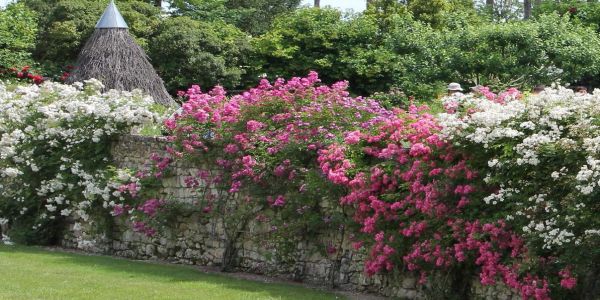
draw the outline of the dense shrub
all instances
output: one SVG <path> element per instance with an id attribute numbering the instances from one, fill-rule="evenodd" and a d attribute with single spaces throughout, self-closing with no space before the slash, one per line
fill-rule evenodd
<path id="1" fill-rule="evenodd" d="M 458 78 L 473 85 L 478 84 L 488 85 L 499 89 L 515 86 L 528 88 L 540 83 L 546 84 L 557 81 L 572 83 L 585 79 L 600 72 L 600 62 L 599 58 L 600 40 L 594 30 L 573 24 L 566 19 L 553 14 L 542 16 L 535 22 L 516 22 L 500 24 L 488 24 L 457 31 L 448 48 L 452 48 L 451 65 L 445 67 L 455 72 Z"/>
<path id="2" fill-rule="evenodd" d="M 38 28 L 37 19 L 37 14 L 29 9 L 24 5 L 19 3 L 9 5 L 4 9 L 0 9 L 0 67 L 8 68 L 25 66 L 33 64 L 31 53 L 35 46 L 36 36 Z"/>
<path id="3" fill-rule="evenodd" d="M 541 83 L 548 84 L 555 81 L 588 85 L 598 85 L 600 43 L 594 17 L 598 4 L 544 1 L 536 10 L 536 17 L 525 21 L 516 21 L 510 18 L 504 22 L 487 21 L 485 12 L 476 10 L 470 0 L 411 1 L 410 5 L 386 0 L 372 1 L 366 12 L 348 15 L 334 9 L 296 8 L 298 0 L 242 1 L 227 0 L 173 1 L 170 16 L 160 17 L 160 11 L 147 1 L 127 0 L 118 4 L 136 39 L 147 51 L 171 92 L 188 88 L 192 82 L 207 87 L 219 84 L 231 90 L 239 90 L 252 86 L 257 78 L 265 74 L 270 78 L 299 76 L 313 70 L 318 71 L 325 83 L 331 84 L 344 77 L 351 83 L 351 92 L 356 95 L 369 95 L 399 89 L 407 95 L 422 99 L 432 99 L 442 93 L 449 82 L 459 82 L 466 85 L 484 84 L 500 90 L 514 85 L 524 90 Z M 44 75 L 60 76 L 65 66 L 73 62 L 106 4 L 98 0 L 75 1 L 71 0 L 50 1 L 21 0 L 39 16 L 39 35 L 35 44 L 34 59 L 43 66 Z M 5 52 L 13 58 L 22 54 L 27 56 L 27 52 Z M 558 11 L 563 17 L 556 16 L 554 10 Z M 569 7 L 577 8 L 567 13 Z"/>
<path id="4" fill-rule="evenodd" d="M 159 28 L 155 37 L 151 40 L 149 54 L 156 69 L 163 78 L 168 89 L 173 92 L 188 88 L 192 83 L 199 84 L 204 87 L 211 87 L 219 84 L 229 88 L 237 88 L 241 83 L 242 77 L 246 74 L 250 45 L 249 36 L 233 26 L 219 21 L 207 22 L 194 20 L 188 17 L 173 17 L 164 21 Z"/>
<path id="5" fill-rule="evenodd" d="M 343 22 L 341 12 L 331 9 L 300 9 L 276 19 L 273 25 L 273 29 L 253 41 L 259 64 L 258 70 L 263 70 L 270 78 L 299 76 L 313 70 L 318 71 L 326 82 L 331 82 L 346 76 L 340 76 L 345 67 L 339 63 L 340 48 L 345 47 L 342 43 L 340 36 Z"/>
<path id="6" fill-rule="evenodd" d="M 91 80 L 85 84 L 65 85 L 47 82 L 41 85 L 28 85 L 14 86 L 0 83 L 0 190 L 0 223 L 8 223 L 10 236 L 18 242 L 39 244 L 54 243 L 60 236 L 67 217 L 77 222 L 93 219 L 102 220 L 102 215 L 109 216 L 106 209 L 113 200 L 111 178 L 117 174 L 111 165 L 110 152 L 111 139 L 120 134 L 128 133 L 133 126 L 151 122 L 157 118 L 149 109 L 152 99 L 137 93 L 111 91 L 105 94 L 100 93 L 101 83 Z"/>
<path id="7" fill-rule="evenodd" d="M 385 46 L 390 53 L 392 60 L 386 63 L 392 65 L 391 80 L 393 85 L 397 86 L 407 94 L 422 99 L 432 99 L 443 91 L 447 82 L 462 81 L 454 75 L 454 69 L 450 62 L 450 57 L 456 50 L 452 45 L 454 37 L 452 32 L 434 30 L 426 24 L 416 21 L 409 15 L 396 15 L 391 17 L 387 33 L 384 37 Z"/>
<path id="8" fill-rule="evenodd" d="M 416 19 L 431 25 L 434 28 L 438 29 L 452 27 L 456 20 L 456 19 L 460 19 L 464 22 L 469 23 L 476 23 L 480 17 L 477 14 L 473 0 L 413 0 L 408 3 L 407 8 L 415 17 Z"/>
<path id="9" fill-rule="evenodd" d="M 567 15 L 572 22 L 591 26 L 600 31 L 600 3 L 593 1 L 564 0 L 562 1 L 546 1 L 541 2 L 541 5 L 534 7 L 533 14 L 534 16 L 538 17 L 543 15 L 557 13 L 562 16 Z"/>
<path id="10" fill-rule="evenodd" d="M 532 269 L 541 272 L 554 272 L 561 274 L 559 278 L 550 282 L 551 286 L 560 286 L 569 289 L 578 284 L 588 297 L 598 292 L 594 287 L 594 281 L 600 269 L 597 263 L 600 254 L 597 250 L 600 240 L 598 229 L 600 225 L 598 199 L 598 127 L 600 95 L 575 95 L 572 90 L 561 88 L 556 90 L 548 89 L 540 95 L 521 100 L 506 98 L 495 98 L 493 94 L 487 93 L 488 98 L 475 98 L 467 97 L 459 100 L 457 113 L 440 115 L 444 136 L 469 155 L 468 163 L 471 168 L 478 170 L 485 183 L 480 200 L 481 212 L 487 211 L 489 217 L 500 217 L 509 222 L 514 231 L 525 239 L 533 265 Z M 557 293 L 565 298 L 583 298 L 583 294 L 576 297 Z"/>
<path id="11" fill-rule="evenodd" d="M 269 29 L 275 17 L 289 12 L 297 8 L 301 1 L 299 0 L 203 0 L 193 0 L 191 1 L 172 1 L 171 7 L 177 15 L 188 16 L 196 20 L 207 21 L 218 21 L 227 23 L 233 25 L 247 33 L 253 35 L 261 35 Z"/>
<path id="12" fill-rule="evenodd" d="M 386 92 L 394 86 L 403 89 L 410 95 L 425 95 L 419 91 L 427 90 L 425 94 L 432 95 L 430 84 L 425 88 L 419 88 L 427 79 L 435 80 L 429 76 L 444 67 L 432 62 L 425 65 L 424 61 L 434 55 L 438 47 L 432 47 L 434 38 L 438 38 L 436 33 L 428 26 L 418 22 L 405 13 L 391 16 L 382 16 L 372 13 L 364 15 L 343 16 L 340 11 L 329 9 L 302 9 L 276 19 L 272 30 L 253 41 L 257 60 L 257 70 L 263 70 L 270 78 L 296 76 L 315 70 L 319 72 L 324 82 L 333 83 L 339 78 L 347 78 L 351 83 L 351 91 L 356 94 L 367 95 L 376 92 Z M 382 21 L 389 25 L 385 29 L 379 25 Z M 414 72 L 416 66 L 421 72 Z M 402 45 L 395 49 L 394 45 Z M 434 67 L 432 71 L 426 67 Z"/>
<path id="13" fill-rule="evenodd" d="M 268 76 L 296 76 L 312 69 L 319 71 L 325 82 L 332 83 L 337 78 L 346 78 L 350 81 L 353 94 L 366 95 L 398 88 L 407 95 L 423 99 L 431 99 L 442 93 L 449 82 L 458 82 L 472 86 L 480 84 L 499 89 L 515 86 L 526 90 L 539 83 L 548 84 L 553 82 L 593 84 L 600 69 L 599 55 L 600 39 L 594 30 L 554 14 L 540 16 L 535 20 L 498 23 L 484 23 L 457 15 L 450 18 L 455 23 L 450 23 L 439 29 L 414 18 L 408 10 L 399 7 L 388 13 L 369 9 L 365 14 L 343 17 L 340 12 L 333 10 L 303 9 L 276 19 L 273 29 L 253 41 L 257 57 L 256 70 L 264 70 Z"/>

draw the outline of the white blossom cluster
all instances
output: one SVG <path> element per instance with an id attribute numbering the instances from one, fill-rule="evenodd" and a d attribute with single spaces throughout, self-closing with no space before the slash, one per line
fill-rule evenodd
<path id="1" fill-rule="evenodd" d="M 508 98 L 502 103 L 471 95 L 462 98 L 459 111 L 439 114 L 439 120 L 443 127 L 442 136 L 459 147 L 480 148 L 478 155 L 487 161 L 482 162 L 485 172 L 484 182 L 498 186 L 498 191 L 483 198 L 484 203 L 506 211 L 506 219 L 515 224 L 522 224 L 522 231 L 539 239 L 546 250 L 578 245 L 597 236 L 600 231 L 599 212 L 590 210 L 597 208 L 597 200 L 600 194 L 600 90 L 595 90 L 593 94 L 579 95 L 569 89 L 558 87 L 547 89 L 539 95 L 533 95 L 520 99 Z"/>
<path id="2" fill-rule="evenodd" d="M 105 93 L 101 92 L 103 85 L 97 80 L 92 79 L 85 82 L 68 85 L 50 82 L 39 85 L 13 86 L 0 82 L 0 191 L 0 221 L 6 224 L 37 207 L 43 207 L 42 212 L 38 214 L 33 229 L 38 229 L 45 224 L 44 220 L 52 220 L 59 217 L 68 217 L 85 221 L 89 219 L 88 210 L 95 202 L 104 207 L 115 206 L 111 195 L 118 185 L 109 182 L 107 143 L 117 135 L 131 132 L 134 128 L 148 124 L 157 124 L 160 116 L 152 110 L 153 102 L 151 97 L 144 96 L 140 91 L 122 92 L 112 90 Z M 15 211 L 15 206 L 21 215 L 10 215 L 9 211 Z"/>
<path id="3" fill-rule="evenodd" d="M 13 245 L 13 243 L 10 238 L 10 237 L 4 234 L 2 234 L 0 241 L 1 244 L 8 245 Z"/>

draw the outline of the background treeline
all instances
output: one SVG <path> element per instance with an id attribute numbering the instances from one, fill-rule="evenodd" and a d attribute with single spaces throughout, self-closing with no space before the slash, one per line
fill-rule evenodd
<path id="1" fill-rule="evenodd" d="M 513 0 L 370 0 L 366 11 L 362 13 L 344 13 L 334 9 L 301 7 L 300 0 L 122 0 L 117 3 L 138 42 L 146 50 L 171 93 L 195 83 L 207 88 L 219 83 L 232 91 L 256 85 L 257 78 L 265 75 L 269 78 L 306 75 L 309 70 L 316 70 L 327 83 L 343 79 L 350 80 L 353 94 L 364 95 L 394 91 L 394 95 L 414 96 L 422 99 L 440 94 L 448 82 L 455 81 L 470 86 L 478 84 L 489 85 L 498 89 L 513 86 L 525 89 L 540 83 L 560 82 L 596 86 L 600 73 L 600 5 L 599 1 Z M 31 65 L 47 76 L 59 76 L 65 67 L 74 63 L 79 51 L 91 33 L 106 4 L 107 0 L 19 0 L 0 11 L 0 65 L 6 68 Z"/>

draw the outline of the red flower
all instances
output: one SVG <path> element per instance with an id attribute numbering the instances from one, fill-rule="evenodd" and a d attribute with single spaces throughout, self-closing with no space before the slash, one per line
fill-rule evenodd
<path id="1" fill-rule="evenodd" d="M 40 75 L 34 75 L 32 78 L 32 79 L 35 84 L 39 84 L 43 83 L 44 80 L 42 76 Z"/>

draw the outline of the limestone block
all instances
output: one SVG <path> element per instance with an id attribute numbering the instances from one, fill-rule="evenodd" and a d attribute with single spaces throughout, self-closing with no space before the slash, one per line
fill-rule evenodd
<path id="1" fill-rule="evenodd" d="M 416 279 L 413 277 L 406 277 L 402 279 L 402 283 L 401 286 L 406 289 L 412 289 L 416 287 Z"/>
<path id="2" fill-rule="evenodd" d="M 200 256 L 199 253 L 199 251 L 191 249 L 186 249 L 185 252 L 184 257 L 189 259 L 194 258 Z"/>
<path id="3" fill-rule="evenodd" d="M 397 295 L 406 299 L 417 299 L 417 296 L 418 294 L 416 290 L 405 290 L 399 295 Z"/>
<path id="4" fill-rule="evenodd" d="M 145 253 L 150 256 L 153 256 L 155 253 L 156 247 L 154 245 L 150 244 L 146 245 L 145 249 Z"/>
<path id="5" fill-rule="evenodd" d="M 158 246 L 157 249 L 158 255 L 159 253 L 161 257 L 167 256 L 168 252 L 168 249 L 166 247 L 162 246 Z"/>

